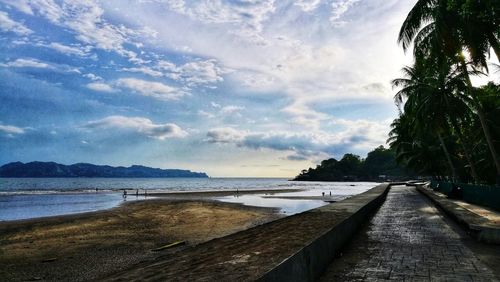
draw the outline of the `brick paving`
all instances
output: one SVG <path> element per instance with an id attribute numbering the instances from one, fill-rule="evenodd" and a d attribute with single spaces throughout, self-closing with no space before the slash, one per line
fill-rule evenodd
<path id="1" fill-rule="evenodd" d="M 433 204 L 417 191 L 414 187 L 394 186 L 389 193 L 385 202 L 367 226 L 352 241 L 344 250 L 342 256 L 336 259 L 325 272 L 320 281 L 372 281 L 385 280 L 408 281 L 499 281 L 488 267 L 483 264 L 480 260 L 461 240 L 461 235 L 448 225 L 443 217 Z"/>

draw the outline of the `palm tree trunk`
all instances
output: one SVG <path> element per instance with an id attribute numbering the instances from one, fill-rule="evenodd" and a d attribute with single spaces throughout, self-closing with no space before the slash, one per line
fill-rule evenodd
<path id="1" fill-rule="evenodd" d="M 479 179 L 476 168 L 468 149 L 467 148 L 462 134 L 458 125 L 454 119 L 451 119 L 452 124 L 458 136 L 459 142 L 461 146 L 467 161 L 471 169 L 471 175 L 476 183 Z"/>
<path id="2" fill-rule="evenodd" d="M 500 62 L 500 45 L 498 41 L 496 39 L 493 34 L 489 34 L 488 39 L 489 42 L 496 55 L 497 58 Z"/>
<path id="3" fill-rule="evenodd" d="M 437 134 L 442 148 L 446 157 L 450 170 L 452 174 L 453 182 L 457 181 L 458 177 L 457 171 L 456 170 L 451 159 L 451 157 L 448 151 L 441 135 L 442 134 L 438 132 Z"/>
<path id="4" fill-rule="evenodd" d="M 494 145 L 492 139 L 491 133 L 489 128 L 487 124 L 486 118 L 481 106 L 479 104 L 477 109 L 479 118 L 488 144 L 490 150 L 496 167 L 497 175 L 497 184 L 500 184 L 500 159 L 499 159 Z"/>
<path id="5" fill-rule="evenodd" d="M 462 132 L 461 132 L 460 128 L 457 123 L 456 119 L 450 115 L 449 119 L 450 118 L 452 125 L 456 132 L 458 136 L 459 142 L 464 152 L 467 161 L 471 169 L 471 174 L 475 182 L 478 182 L 479 178 L 479 177 L 470 153 L 465 144 Z M 445 94 L 444 98 L 449 112 L 450 110 L 451 112 L 451 108 L 448 100 Z"/>
<path id="6" fill-rule="evenodd" d="M 484 112 L 480 103 L 475 95 L 472 94 L 473 87 L 470 78 L 468 74 L 467 67 L 463 58 L 461 58 L 461 63 L 462 71 L 465 73 L 467 81 L 470 96 L 471 96 L 481 124 L 482 129 L 495 165 L 497 174 L 496 181 L 500 186 L 500 160 L 496 151 L 491 134 L 490 130 L 488 126 Z"/>

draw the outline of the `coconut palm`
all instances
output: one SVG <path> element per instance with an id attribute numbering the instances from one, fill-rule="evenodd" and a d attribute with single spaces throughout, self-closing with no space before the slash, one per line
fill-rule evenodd
<path id="1" fill-rule="evenodd" d="M 500 3 L 496 0 L 468 1 L 470 0 L 418 0 L 407 16 L 400 30 L 398 40 L 402 45 L 403 49 L 406 50 L 414 43 L 416 49 L 425 49 L 434 52 L 439 52 L 451 56 L 466 49 L 475 65 L 480 67 L 487 68 L 487 57 L 491 47 L 500 61 L 500 46 L 499 42 L 500 32 Z M 424 46 L 425 39 L 430 34 L 434 34 L 437 42 L 434 46 L 440 49 L 433 48 L 430 46 Z"/>
<path id="2" fill-rule="evenodd" d="M 409 112 L 401 112 L 399 118 L 395 119 L 391 126 L 392 129 L 389 134 L 389 138 L 387 141 L 396 154 L 396 161 L 410 168 L 421 175 L 431 175 L 435 178 L 439 179 L 443 179 L 446 174 L 446 166 L 452 175 L 457 172 L 452 165 L 451 159 L 445 163 L 441 161 L 443 158 L 442 147 L 437 143 L 434 134 L 427 134 L 419 130 L 415 130 L 413 121 L 414 119 Z"/>
<path id="3" fill-rule="evenodd" d="M 402 69 L 405 77 L 393 80 L 392 85 L 400 88 L 395 97 L 396 104 L 400 107 L 403 101 L 406 100 L 405 107 L 406 111 L 410 110 L 414 112 L 417 118 L 415 122 L 422 122 L 427 127 L 432 124 L 447 158 L 449 162 L 451 159 L 444 144 L 442 135 L 448 132 L 444 129 L 448 128 L 449 121 L 458 137 L 461 146 L 470 168 L 473 179 L 477 181 L 478 177 L 475 165 L 465 143 L 458 121 L 459 117 L 455 113 L 462 113 L 468 110 L 467 106 L 457 93 L 466 88 L 462 73 L 455 70 L 448 64 L 443 64 L 441 69 L 431 68 L 426 65 L 428 62 L 421 60 L 416 60 L 415 65 L 411 67 L 406 67 Z"/>
<path id="4" fill-rule="evenodd" d="M 483 0 L 479 1 L 461 0 L 448 0 L 448 10 L 458 14 L 458 23 L 460 35 L 460 39 L 462 46 L 466 48 L 470 56 L 472 62 L 476 65 L 487 69 L 487 62 L 486 57 L 492 48 L 496 56 L 500 61 L 500 46 L 499 42 L 500 32 L 500 3 L 496 0 Z"/>
<path id="5" fill-rule="evenodd" d="M 497 153 L 485 113 L 480 102 L 474 93 L 467 66 L 462 50 L 467 49 L 471 58 L 472 65 L 487 69 L 486 58 L 490 47 L 494 49 L 497 56 L 500 60 L 498 39 L 500 32 L 498 17 L 499 1 L 476 1 L 485 3 L 478 4 L 470 3 L 474 1 L 460 0 L 418 0 L 406 18 L 401 28 L 398 40 L 402 45 L 403 49 L 407 50 L 413 42 L 415 56 L 433 60 L 440 65 L 449 60 L 454 60 L 466 77 L 468 93 L 471 97 L 471 103 L 480 120 L 482 129 L 496 168 L 499 182 L 500 180 L 500 159 Z"/>

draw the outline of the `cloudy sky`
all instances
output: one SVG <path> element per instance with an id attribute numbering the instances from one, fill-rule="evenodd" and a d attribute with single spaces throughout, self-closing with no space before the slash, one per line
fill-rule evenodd
<path id="1" fill-rule="evenodd" d="M 301 0 L 294 1 L 218 0 L 139 0 L 135 1 L 115 0 L 98 1 L 78 0 L 0 0 L 0 164 L 12 161 L 55 161 L 67 164 L 82 162 L 116 165 L 139 164 L 164 168 L 181 168 L 207 172 L 210 176 L 274 176 L 289 177 L 325 158 L 339 158 L 348 151 L 363 156 L 375 147 L 385 143 L 390 122 L 397 115 L 390 82 L 410 60 L 396 43 L 398 28 L 415 1 L 401 0 Z"/>

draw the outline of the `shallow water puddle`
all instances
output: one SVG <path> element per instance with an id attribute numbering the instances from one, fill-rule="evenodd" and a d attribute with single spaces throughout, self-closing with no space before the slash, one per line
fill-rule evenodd
<path id="1" fill-rule="evenodd" d="M 266 207 L 279 208 L 281 213 L 289 215 L 295 214 L 326 205 L 329 203 L 319 200 L 304 200 L 292 199 L 270 198 L 264 198 L 261 196 L 266 196 L 266 194 L 260 194 L 256 195 L 248 195 L 219 197 L 214 199 L 224 202 L 239 203 L 250 206 Z"/>

